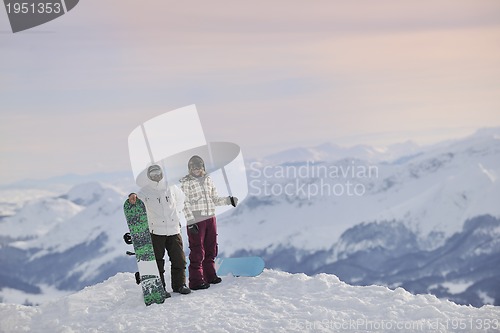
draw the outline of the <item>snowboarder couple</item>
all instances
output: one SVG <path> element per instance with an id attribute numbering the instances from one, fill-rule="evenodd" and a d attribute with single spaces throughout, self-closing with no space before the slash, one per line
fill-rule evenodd
<path id="1" fill-rule="evenodd" d="M 171 262 L 172 291 L 182 294 L 189 294 L 191 290 L 207 289 L 212 284 L 221 283 L 221 278 L 216 275 L 215 266 L 215 258 L 217 254 L 217 237 L 215 213 L 215 206 L 230 204 L 236 207 L 238 199 L 234 197 L 218 197 L 216 189 L 210 177 L 206 172 L 203 160 L 198 156 L 193 156 L 188 163 L 189 174 L 181 180 L 181 192 L 176 185 L 167 186 L 165 182 L 161 182 L 163 175 L 160 165 L 152 165 L 147 169 L 148 185 L 142 188 L 138 195 L 146 205 L 149 227 L 158 268 L 163 285 L 165 286 L 164 273 L 164 255 L 166 250 Z M 185 284 L 185 270 L 186 262 L 180 230 L 179 214 L 183 211 L 187 221 L 187 231 L 190 251 L 189 280 L 189 289 Z M 130 203 L 134 203 L 136 194 L 132 192 L 129 196 Z"/>

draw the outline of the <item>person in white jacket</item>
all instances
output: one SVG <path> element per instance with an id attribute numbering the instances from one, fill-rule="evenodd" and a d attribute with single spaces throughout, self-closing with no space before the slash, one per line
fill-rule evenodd
<path id="1" fill-rule="evenodd" d="M 147 185 L 139 191 L 138 196 L 144 203 L 146 207 L 149 227 L 153 246 L 158 268 L 160 273 L 160 277 L 164 286 L 166 285 L 164 277 L 165 267 L 164 255 L 166 250 L 171 263 L 171 286 L 173 291 L 183 294 L 188 294 L 192 291 L 186 286 L 186 259 L 183 247 L 182 237 L 180 233 L 181 229 L 179 214 L 183 211 L 185 195 L 176 185 L 169 186 L 163 178 L 163 173 L 160 165 L 153 165 L 148 168 L 147 175 L 149 180 Z"/>

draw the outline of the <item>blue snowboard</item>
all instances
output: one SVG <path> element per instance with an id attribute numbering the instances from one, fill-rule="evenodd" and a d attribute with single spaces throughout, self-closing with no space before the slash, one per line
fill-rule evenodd
<path id="1" fill-rule="evenodd" d="M 260 275 L 263 271 L 265 266 L 265 261 L 260 257 L 254 256 L 252 257 L 224 258 L 216 258 L 216 267 L 217 275 L 222 276 L 230 275 L 234 276 L 238 276 L 253 277 Z"/>
<path id="2" fill-rule="evenodd" d="M 259 275 L 263 272 L 265 265 L 264 261 L 261 257 L 254 256 L 250 257 L 245 257 L 223 258 L 216 258 L 215 263 L 216 271 L 218 276 L 225 276 L 230 275 L 234 276 L 255 277 Z M 186 270 L 186 275 L 189 275 L 188 266 L 189 268 L 189 261 L 186 257 L 187 261 Z"/>

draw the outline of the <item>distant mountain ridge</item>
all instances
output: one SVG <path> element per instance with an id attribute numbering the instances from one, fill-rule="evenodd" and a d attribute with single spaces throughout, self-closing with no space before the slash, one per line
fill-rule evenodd
<path id="1" fill-rule="evenodd" d="M 44 179 L 31 179 L 31 178 L 18 181 L 4 185 L 0 185 L 0 190 L 40 189 L 49 190 L 55 192 L 66 192 L 72 187 L 81 184 L 92 182 L 100 182 L 117 186 L 134 186 L 134 183 L 131 171 L 122 171 L 118 172 L 109 172 L 95 173 L 83 175 L 71 173 Z"/>
<path id="2" fill-rule="evenodd" d="M 317 161 L 330 162 L 346 158 L 354 158 L 372 162 L 391 161 L 403 156 L 414 155 L 420 153 L 423 148 L 411 141 L 392 145 L 382 148 L 377 148 L 367 145 L 357 145 L 349 147 L 344 147 L 330 143 L 326 143 L 313 147 L 302 147 L 290 149 L 263 157 L 261 160 L 266 164 L 277 164 L 289 162 Z"/>

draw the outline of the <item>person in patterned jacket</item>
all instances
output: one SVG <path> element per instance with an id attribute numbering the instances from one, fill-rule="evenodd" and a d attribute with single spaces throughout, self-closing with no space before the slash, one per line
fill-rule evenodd
<path id="1" fill-rule="evenodd" d="M 181 179 L 181 189 L 186 196 L 183 210 L 187 223 L 187 231 L 190 251 L 189 258 L 189 288 L 193 290 L 206 289 L 212 284 L 220 283 L 222 279 L 216 275 L 215 264 L 215 258 L 218 252 L 217 239 L 217 230 L 215 212 L 215 206 L 232 205 L 236 207 L 238 199 L 235 197 L 219 197 L 215 186 L 210 176 L 206 173 L 204 161 L 201 157 L 195 155 L 189 160 L 188 165 L 189 174 Z"/>

